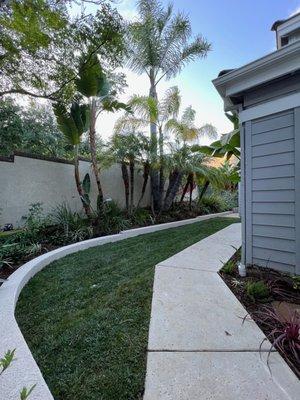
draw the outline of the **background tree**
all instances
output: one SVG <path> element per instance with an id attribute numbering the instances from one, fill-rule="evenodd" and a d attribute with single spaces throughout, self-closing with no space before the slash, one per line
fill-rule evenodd
<path id="1" fill-rule="evenodd" d="M 63 136 L 57 126 L 56 120 L 51 108 L 46 105 L 39 104 L 35 102 L 30 102 L 29 106 L 21 106 L 11 98 L 7 97 L 4 99 L 0 99 L 0 155 L 10 155 L 17 150 L 40 155 L 63 158 L 72 158 L 73 154 L 72 150 Z M 80 155 L 84 155 L 85 148 L 79 148 Z"/>
<path id="2" fill-rule="evenodd" d="M 128 38 L 127 42 L 129 58 L 129 66 L 136 72 L 140 74 L 145 73 L 149 80 L 149 96 L 157 102 L 157 85 L 163 79 L 169 79 L 177 75 L 185 65 L 199 57 L 204 57 L 210 49 L 210 45 L 203 37 L 199 35 L 191 39 L 192 34 L 191 25 L 187 16 L 182 13 L 173 14 L 173 5 L 171 3 L 165 9 L 158 0 L 138 0 L 138 6 L 139 20 L 131 24 L 128 29 Z M 161 193 L 159 189 L 159 173 L 157 169 L 151 168 L 151 183 L 154 209 L 158 210 L 161 203 Z M 157 125 L 151 121 L 150 126 L 152 160 L 154 165 L 157 157 L 158 147 L 158 142 Z"/>
<path id="3" fill-rule="evenodd" d="M 9 98 L 3 100 L 2 98 L 0 101 L 0 154 L 5 156 L 10 155 L 13 151 L 18 149 L 22 142 L 22 120 L 20 114 L 21 108 L 14 103 L 13 99 Z"/>
<path id="4" fill-rule="evenodd" d="M 98 54 L 112 69 L 119 65 L 123 52 L 122 38 L 124 30 L 122 18 L 118 12 L 108 4 L 103 1 L 98 1 L 98 12 L 85 14 L 85 8 L 80 8 L 80 14 L 74 16 L 74 8 L 70 7 L 73 1 L 31 0 L 12 0 L 1 8 L 0 23 L 1 28 L 0 43 L 0 97 L 6 94 L 19 94 L 59 101 L 72 99 L 75 89 L 74 84 L 82 57 L 82 54 L 86 55 L 86 62 L 94 54 Z"/>

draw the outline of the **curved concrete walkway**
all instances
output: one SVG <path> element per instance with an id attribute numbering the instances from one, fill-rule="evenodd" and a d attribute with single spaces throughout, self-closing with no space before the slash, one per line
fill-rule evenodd
<path id="1" fill-rule="evenodd" d="M 236 223 L 202 240 L 156 266 L 148 347 L 147 370 L 144 400 L 294 400 L 299 399 L 300 383 L 295 375 L 276 351 L 272 352 L 270 359 L 271 374 L 265 362 L 270 343 L 266 343 L 261 354 L 258 348 L 265 335 L 251 319 L 243 324 L 241 318 L 245 316 L 246 311 L 218 274 L 219 269 L 234 253 L 241 244 L 241 225 Z"/>

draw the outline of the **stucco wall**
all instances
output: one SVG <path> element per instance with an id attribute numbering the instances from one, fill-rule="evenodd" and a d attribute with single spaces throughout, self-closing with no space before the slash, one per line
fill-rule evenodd
<path id="1" fill-rule="evenodd" d="M 74 177 L 74 167 L 71 163 L 66 163 L 49 160 L 32 158 L 28 156 L 20 155 L 15 155 L 11 161 L 0 160 L 0 225 L 7 223 L 11 223 L 15 226 L 22 225 L 22 216 L 27 214 L 30 204 L 41 202 L 45 213 L 49 213 L 56 206 L 64 202 L 68 204 L 73 211 L 80 211 L 82 207 L 76 188 Z M 120 166 L 116 164 L 101 173 L 101 181 L 103 188 L 105 198 L 111 198 L 117 202 L 121 207 L 125 207 L 124 185 L 122 179 Z M 92 201 L 94 207 L 96 203 L 97 191 L 95 181 L 92 172 L 90 162 L 86 161 L 80 161 L 80 172 L 82 179 L 86 173 L 90 174 L 92 184 L 90 197 Z M 142 172 L 136 172 L 135 201 L 137 203 L 140 196 L 143 181 Z M 149 184 L 142 205 L 145 206 L 150 204 L 150 191 Z"/>

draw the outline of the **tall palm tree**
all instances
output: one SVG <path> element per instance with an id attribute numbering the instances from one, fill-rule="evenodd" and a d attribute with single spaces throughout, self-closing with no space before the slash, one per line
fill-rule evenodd
<path id="1" fill-rule="evenodd" d="M 149 96 L 157 101 L 157 85 L 163 79 L 169 79 L 176 76 L 186 64 L 200 57 L 205 57 L 210 48 L 210 45 L 203 37 L 199 35 L 191 39 L 192 34 L 191 25 L 188 17 L 182 13 L 173 14 L 173 5 L 169 4 L 165 9 L 159 0 L 138 0 L 139 21 L 130 24 L 128 30 L 128 38 L 127 42 L 129 58 L 129 66 L 136 72 L 140 74 L 145 73 L 149 80 Z M 159 174 L 157 169 L 151 169 L 151 181 L 154 209 L 158 210 L 161 203 L 159 185 Z M 157 159 L 158 143 L 158 130 L 157 125 L 150 121 L 151 151 L 153 160 Z"/>
<path id="2" fill-rule="evenodd" d="M 87 132 L 89 128 L 90 116 L 90 110 L 87 104 L 80 105 L 74 101 L 69 112 L 67 110 L 64 104 L 60 103 L 53 104 L 53 108 L 57 121 L 58 126 L 68 142 L 73 147 L 74 153 L 74 173 L 77 190 L 81 200 L 84 209 L 87 216 L 91 217 L 92 213 L 89 200 L 84 191 L 80 177 L 79 166 L 79 156 L 78 151 L 83 133 Z"/>

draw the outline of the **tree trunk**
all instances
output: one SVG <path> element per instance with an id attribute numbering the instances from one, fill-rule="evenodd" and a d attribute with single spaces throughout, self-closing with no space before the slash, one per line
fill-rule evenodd
<path id="1" fill-rule="evenodd" d="M 150 142 L 151 164 L 151 169 L 150 173 L 151 181 L 151 190 L 153 202 L 153 208 L 155 212 L 158 212 L 160 208 L 160 202 L 159 179 L 159 173 L 156 168 L 157 162 L 157 148 L 158 150 L 157 142 L 157 125 L 153 121 L 150 125 Z M 153 99 L 157 100 L 157 95 L 155 81 L 154 70 L 150 68 L 150 86 L 149 97 L 153 98 Z"/>
<path id="2" fill-rule="evenodd" d="M 129 179 L 127 167 L 126 163 L 123 160 L 121 163 L 122 178 L 123 178 L 125 194 L 125 198 L 126 208 L 127 212 L 129 212 Z"/>
<path id="3" fill-rule="evenodd" d="M 203 188 L 202 189 L 202 190 L 199 195 L 199 199 L 200 201 L 206 192 L 210 183 L 209 181 L 206 181 Z"/>
<path id="4" fill-rule="evenodd" d="M 139 199 L 137 206 L 137 208 L 139 208 L 145 193 L 148 181 L 150 170 L 150 165 L 148 161 L 147 160 L 144 164 L 143 180 L 143 184 L 140 198 Z"/>
<path id="5" fill-rule="evenodd" d="M 191 178 L 191 174 L 189 174 L 187 178 L 186 184 L 183 190 L 182 197 L 181 195 L 180 203 L 182 203 L 187 192 L 190 185 Z"/>
<path id="6" fill-rule="evenodd" d="M 129 210 L 131 215 L 132 214 L 134 207 L 134 169 L 135 167 L 134 160 L 130 160 L 129 166 L 130 172 L 130 210 Z"/>
<path id="7" fill-rule="evenodd" d="M 163 209 L 165 211 L 169 210 L 175 198 L 181 183 L 183 175 L 183 173 L 177 170 L 172 173 L 172 177 L 170 181 L 169 180 L 169 185 L 164 202 Z"/>
<path id="8" fill-rule="evenodd" d="M 80 179 L 79 166 L 78 149 L 78 145 L 76 145 L 74 149 L 74 173 L 77 190 L 81 200 L 85 213 L 89 219 L 90 218 L 92 214 L 90 205 L 85 201 L 84 200 L 84 192 L 82 186 L 81 180 Z"/>
<path id="9" fill-rule="evenodd" d="M 159 131 L 159 161 L 160 165 L 159 176 L 159 211 L 162 207 L 163 196 L 165 180 L 164 179 L 164 156 L 163 141 L 164 141 L 162 128 L 160 126 Z"/>
<path id="10" fill-rule="evenodd" d="M 190 189 L 189 204 L 189 208 L 191 211 L 192 207 L 192 195 L 194 187 L 194 174 L 191 174 L 190 179 Z"/>
<path id="11" fill-rule="evenodd" d="M 92 166 L 98 190 L 98 206 L 102 207 L 104 198 L 103 197 L 103 193 L 100 178 L 100 172 L 98 167 L 96 151 L 96 127 L 95 129 L 96 121 L 96 115 L 97 111 L 96 104 L 96 100 L 93 98 L 90 103 L 91 111 L 90 121 L 89 138 L 91 156 L 92 162 Z"/>

